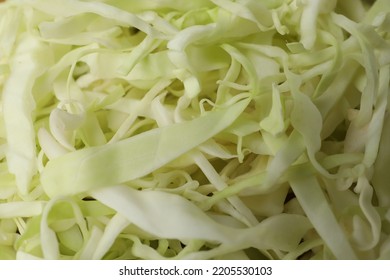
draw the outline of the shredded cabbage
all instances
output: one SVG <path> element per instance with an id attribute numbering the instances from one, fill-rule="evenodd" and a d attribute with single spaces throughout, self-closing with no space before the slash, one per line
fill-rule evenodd
<path id="1" fill-rule="evenodd" d="M 0 5 L 0 259 L 390 259 L 390 123 L 389 119 L 390 69 L 390 0 L 365 1 L 309 0 L 201 0 L 187 1 L 165 0 L 140 1 L 136 0 L 9 0 Z"/>

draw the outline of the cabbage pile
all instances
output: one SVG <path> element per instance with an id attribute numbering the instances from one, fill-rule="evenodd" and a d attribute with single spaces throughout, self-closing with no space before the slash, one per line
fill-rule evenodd
<path id="1" fill-rule="evenodd" d="M 390 122 L 389 118 L 390 58 L 390 0 L 377 0 L 373 4 L 362 0 L 150 0 L 8 0 L 0 5 L 0 259 L 390 259 Z"/>

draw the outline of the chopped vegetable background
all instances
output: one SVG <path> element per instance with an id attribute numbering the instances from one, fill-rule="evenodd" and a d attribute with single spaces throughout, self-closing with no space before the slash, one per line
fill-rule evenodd
<path id="1" fill-rule="evenodd" d="M 8 0 L 0 5 L 0 259 L 390 259 L 390 128 L 389 112 L 390 64 L 390 1 L 330 0 L 150 0 Z"/>

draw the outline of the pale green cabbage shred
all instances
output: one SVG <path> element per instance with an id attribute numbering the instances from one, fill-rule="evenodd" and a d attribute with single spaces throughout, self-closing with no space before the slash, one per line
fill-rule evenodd
<path id="1" fill-rule="evenodd" d="M 390 90 L 390 0 L 365 1 L 361 0 L 94 0 L 9 0 L 0 5 L 0 259 L 390 259 L 390 141 L 389 98 Z"/>

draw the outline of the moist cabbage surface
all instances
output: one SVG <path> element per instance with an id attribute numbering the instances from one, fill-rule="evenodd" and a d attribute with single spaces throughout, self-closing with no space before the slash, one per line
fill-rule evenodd
<path id="1" fill-rule="evenodd" d="M 84 1 L 76 0 L 11 0 L 0 3 L 0 259 L 390 259 L 390 151 L 389 88 L 390 66 L 390 1 L 330 0 L 153 0 L 149 1 L 123 0 Z"/>

